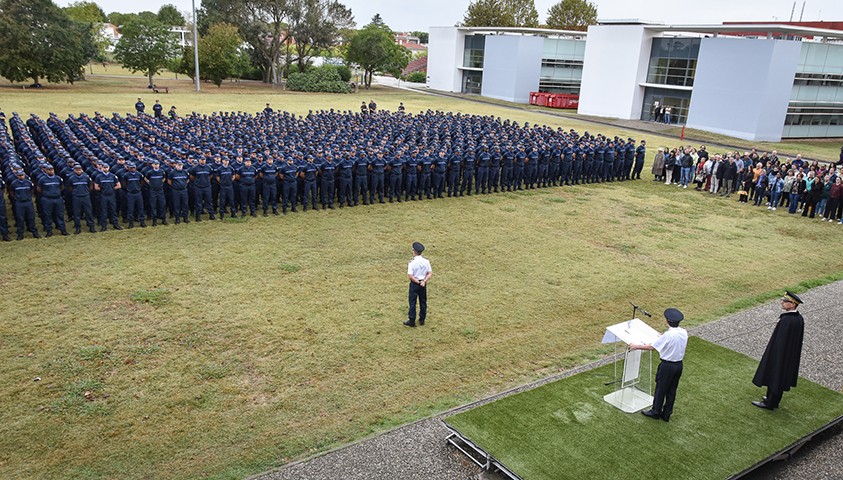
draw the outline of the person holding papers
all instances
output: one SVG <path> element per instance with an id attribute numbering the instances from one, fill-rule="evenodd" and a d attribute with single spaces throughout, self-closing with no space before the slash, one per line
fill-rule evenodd
<path id="1" fill-rule="evenodd" d="M 656 386 L 652 408 L 641 413 L 651 419 L 661 419 L 667 423 L 672 414 L 678 385 L 683 369 L 683 359 L 685 354 L 688 338 L 687 330 L 679 327 L 679 323 L 685 318 L 679 309 L 669 308 L 665 310 L 664 315 L 670 328 L 650 345 L 630 343 L 629 350 L 654 350 L 658 351 L 661 361 L 658 367 L 656 377 Z"/>

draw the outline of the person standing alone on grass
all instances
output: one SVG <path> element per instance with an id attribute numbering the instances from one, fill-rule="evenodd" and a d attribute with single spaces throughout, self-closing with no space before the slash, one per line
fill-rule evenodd
<path id="1" fill-rule="evenodd" d="M 787 290 L 781 300 L 781 307 L 783 311 L 768 343 L 752 382 L 758 387 L 767 386 L 767 395 L 760 401 L 750 402 L 757 407 L 770 410 L 778 408 L 784 391 L 788 391 L 797 385 L 798 374 L 804 333 L 804 320 L 802 315 L 795 309 L 804 302 L 797 296 Z"/>
<path id="2" fill-rule="evenodd" d="M 688 335 L 686 330 L 679 327 L 679 323 L 685 318 L 679 309 L 669 308 L 663 313 L 670 328 L 650 345 L 629 343 L 630 350 L 657 350 L 661 360 L 657 370 L 653 405 L 651 409 L 641 413 L 646 416 L 653 419 L 661 419 L 667 423 L 672 414 L 678 385 L 683 369 L 683 361 L 687 345 Z"/>
<path id="3" fill-rule="evenodd" d="M 409 327 L 415 327 L 416 311 L 416 301 L 418 298 L 419 310 L 419 325 L 425 325 L 427 302 L 427 293 L 426 289 L 427 283 L 432 274 L 432 270 L 429 261 L 422 256 L 425 246 L 417 241 L 412 244 L 414 258 L 409 262 L 407 274 L 410 281 L 409 288 L 409 301 L 408 320 L 402 324 Z"/>

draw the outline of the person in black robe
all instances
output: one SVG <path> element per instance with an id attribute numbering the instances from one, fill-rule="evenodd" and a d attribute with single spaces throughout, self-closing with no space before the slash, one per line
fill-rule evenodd
<path id="1" fill-rule="evenodd" d="M 782 313 L 769 341 L 753 380 L 753 384 L 760 387 L 767 386 L 767 395 L 763 397 L 761 401 L 755 401 L 751 403 L 757 407 L 771 410 L 778 408 L 784 391 L 788 391 L 797 385 L 798 371 L 800 362 L 804 330 L 804 320 L 802 316 L 796 309 L 803 302 L 798 296 L 788 291 L 781 299 Z"/>

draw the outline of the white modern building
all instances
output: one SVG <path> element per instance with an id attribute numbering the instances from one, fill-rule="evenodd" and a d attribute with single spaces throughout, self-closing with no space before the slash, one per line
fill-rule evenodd
<path id="1" fill-rule="evenodd" d="M 631 20 L 606 22 L 589 27 L 587 33 L 538 29 L 430 28 L 429 88 L 452 92 L 473 93 L 514 102 L 527 103 L 530 91 L 579 93 L 579 113 L 613 118 L 654 120 L 654 105 L 672 107 L 672 122 L 698 129 L 756 141 L 778 141 L 784 138 L 815 137 L 843 137 L 843 31 L 782 24 L 666 25 Z"/>
<path id="2" fill-rule="evenodd" d="M 451 92 L 472 93 L 513 102 L 528 103 L 530 91 L 547 91 L 557 93 L 578 93 L 586 45 L 585 33 L 544 29 L 447 27 L 431 27 L 428 48 L 428 86 L 433 89 Z"/>

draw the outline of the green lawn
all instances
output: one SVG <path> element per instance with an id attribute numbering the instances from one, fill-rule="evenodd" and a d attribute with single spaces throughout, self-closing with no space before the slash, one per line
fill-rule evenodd
<path id="1" fill-rule="evenodd" d="M 646 181 L 549 189 L 251 219 L 141 229 L 1 244 L 0 347 L 6 356 L 0 367 L 0 478 L 240 478 L 600 357 L 608 352 L 599 343 L 604 325 L 627 317 L 629 299 L 655 310 L 679 305 L 693 326 L 777 295 L 783 287 L 806 288 L 843 277 L 843 246 L 839 241 L 841 228 Z M 198 97 L 185 87 L 162 97 L 184 109 L 258 111 L 267 100 L 276 107 L 304 114 L 310 108 L 355 108 L 362 99 L 374 98 L 384 108 L 395 108 L 400 100 L 412 111 L 430 108 L 498 115 L 525 121 L 623 134 L 584 124 L 499 107 L 380 88 L 350 96 L 291 94 L 253 85 L 205 89 Z M 26 90 L 0 87 L 0 104 L 5 112 L 129 111 L 144 85 L 124 81 L 118 87 L 99 79 L 82 86 Z M 413 331 L 400 325 L 406 310 L 406 266 L 414 240 L 423 241 L 433 265 L 429 324 Z M 784 254 L 820 247 L 824 255 L 800 255 L 796 262 Z"/>
<path id="2" fill-rule="evenodd" d="M 679 386 L 675 411 L 669 423 L 649 419 L 638 413 L 626 414 L 605 402 L 602 397 L 618 387 L 603 385 L 613 377 L 613 366 L 609 365 L 548 384 L 447 418 L 448 423 L 525 480 L 594 479 L 717 479 L 728 478 L 775 454 L 843 414 L 843 395 L 804 379 L 799 380 L 798 387 L 787 393 L 780 409 L 772 412 L 753 407 L 749 402 L 760 397 L 763 391 L 750 383 L 758 361 L 695 337 L 691 337 Z M 654 371 L 658 355 L 654 354 Z"/>

